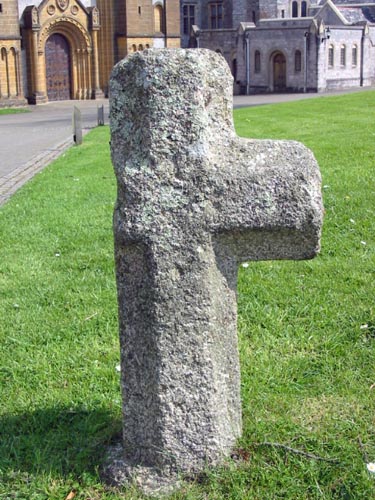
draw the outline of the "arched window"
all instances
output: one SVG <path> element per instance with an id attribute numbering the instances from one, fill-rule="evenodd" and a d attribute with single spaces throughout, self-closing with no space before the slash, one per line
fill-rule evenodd
<path id="1" fill-rule="evenodd" d="M 331 44 L 328 49 L 328 66 L 329 68 L 333 68 L 334 66 L 334 48 L 333 44 Z"/>
<path id="2" fill-rule="evenodd" d="M 357 45 L 353 45 L 352 50 L 352 66 L 355 67 L 357 66 L 358 62 L 358 50 Z"/>
<path id="3" fill-rule="evenodd" d="M 138 51 L 142 51 L 143 50 L 143 46 L 144 45 L 140 44 L 138 46 Z"/>
<path id="4" fill-rule="evenodd" d="M 293 19 L 294 17 L 298 17 L 298 3 L 297 1 L 293 1 L 292 4 L 292 15 Z"/>
<path id="5" fill-rule="evenodd" d="M 343 67 L 347 66 L 346 65 L 346 47 L 345 45 L 341 45 L 340 52 L 340 65 Z"/>
<path id="6" fill-rule="evenodd" d="M 302 55 L 300 50 L 296 50 L 295 52 L 295 56 L 294 61 L 295 72 L 300 72 L 302 68 Z"/>
<path id="7" fill-rule="evenodd" d="M 149 43 L 148 45 L 147 43 L 145 46 L 145 49 L 149 49 L 150 47 Z"/>
<path id="8" fill-rule="evenodd" d="M 301 6 L 301 17 L 306 17 L 307 15 L 307 3 L 306 1 L 302 1 Z"/>
<path id="9" fill-rule="evenodd" d="M 156 33 L 164 33 L 164 24 L 163 20 L 164 16 L 163 15 L 163 7 L 159 4 L 154 7 L 154 29 Z"/>
<path id="10" fill-rule="evenodd" d="M 261 55 L 259 50 L 256 50 L 254 56 L 254 69 L 255 73 L 260 73 L 261 69 Z"/>
<path id="11" fill-rule="evenodd" d="M 132 52 L 136 52 L 137 50 L 137 48 L 135 44 L 133 44 L 132 47 Z"/>

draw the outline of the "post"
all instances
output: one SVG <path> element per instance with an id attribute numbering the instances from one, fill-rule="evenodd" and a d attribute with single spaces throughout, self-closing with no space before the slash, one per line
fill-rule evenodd
<path id="1" fill-rule="evenodd" d="M 74 105 L 73 118 L 73 139 L 76 145 L 81 145 L 82 143 L 82 122 L 81 111 L 75 106 Z"/>
<path id="2" fill-rule="evenodd" d="M 240 373 L 237 340 L 237 271 L 240 263 L 249 260 L 312 258 L 318 252 L 322 217 L 319 168 L 311 152 L 297 142 L 245 140 L 236 136 L 232 119 L 232 78 L 228 65 L 221 55 L 202 49 L 184 49 L 139 51 L 117 64 L 112 74 L 110 85 L 111 152 L 118 184 L 118 196 L 114 216 L 115 256 L 118 297 L 121 356 L 121 382 L 123 398 L 123 442 L 112 450 L 103 474 L 114 484 L 125 484 L 134 480 L 145 492 L 166 491 L 176 485 L 178 473 L 198 472 L 210 465 L 221 464 L 230 453 L 242 431 L 240 391 Z"/>
<path id="3" fill-rule="evenodd" d="M 98 113 L 98 126 L 103 126 L 104 124 L 104 105 L 100 106 L 99 105 L 97 109 Z"/>

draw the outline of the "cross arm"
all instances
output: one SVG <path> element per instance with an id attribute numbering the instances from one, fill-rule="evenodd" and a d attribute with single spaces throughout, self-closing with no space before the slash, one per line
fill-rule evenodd
<path id="1" fill-rule="evenodd" d="M 216 175 L 215 184 L 216 195 L 214 199 L 215 215 L 210 229 L 216 237 L 238 261 L 276 259 L 304 259 L 314 257 L 319 250 L 323 211 L 320 187 L 321 179 L 317 163 L 311 151 L 300 143 L 293 141 L 246 140 L 236 137 L 229 149 L 230 153 L 226 156 L 223 169 Z"/>

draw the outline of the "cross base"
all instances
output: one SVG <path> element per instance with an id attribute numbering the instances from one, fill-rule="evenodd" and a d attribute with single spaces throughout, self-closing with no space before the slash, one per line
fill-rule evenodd
<path id="1" fill-rule="evenodd" d="M 132 464 L 124 455 L 124 450 L 121 441 L 108 449 L 107 458 L 101 470 L 101 477 L 106 483 L 116 487 L 127 487 L 134 486 L 142 491 L 145 495 L 156 496 L 170 494 L 181 486 L 181 476 L 167 466 L 163 469 Z"/>

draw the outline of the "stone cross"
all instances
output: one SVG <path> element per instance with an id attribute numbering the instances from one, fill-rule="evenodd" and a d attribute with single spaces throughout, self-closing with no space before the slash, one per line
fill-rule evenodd
<path id="1" fill-rule="evenodd" d="M 156 49 L 137 53 L 120 62 L 112 73 L 110 89 L 111 151 L 118 184 L 118 195 L 114 216 L 115 252 L 119 308 L 123 403 L 123 449 L 113 458 L 110 473 L 114 483 L 121 484 L 133 476 L 144 486 L 150 480 L 156 490 L 154 477 L 165 478 L 179 472 L 195 472 L 210 464 L 219 464 L 227 457 L 241 433 L 240 375 L 236 325 L 236 293 L 238 265 L 244 261 L 275 259 L 311 259 L 319 250 L 322 213 L 319 169 L 312 153 L 300 143 L 288 141 L 248 140 L 236 136 L 232 119 L 232 79 L 228 66 L 221 56 L 208 50 Z"/>

